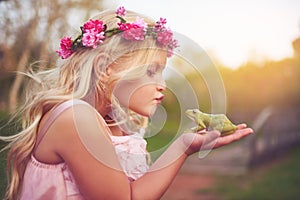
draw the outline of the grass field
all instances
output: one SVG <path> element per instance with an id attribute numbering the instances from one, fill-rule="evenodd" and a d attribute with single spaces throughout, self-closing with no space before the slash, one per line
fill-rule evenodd
<path id="1" fill-rule="evenodd" d="M 5 171 L 6 163 L 6 152 L 1 152 L 0 155 L 0 199 L 3 199 L 5 191 L 6 185 L 6 169 Z M 12 125 L 6 125 L 9 119 L 9 115 L 7 113 L 3 112 L 0 109 L 0 135 L 2 136 L 9 135 L 10 132 L 16 130 L 16 126 L 11 124 Z M 1 150 L 4 146 L 5 145 L 4 142 L 0 141 L 0 148 Z"/>
<path id="2" fill-rule="evenodd" d="M 5 153 L 1 153 L 0 156 L 0 199 L 3 199 L 5 193 L 6 183 L 6 174 L 5 170 L 6 162 Z"/>
<path id="3" fill-rule="evenodd" d="M 269 200 L 296 199 L 300 199 L 300 175 L 299 171 L 300 167 L 300 146 L 292 149 L 290 151 L 283 155 L 279 158 L 259 167 L 252 170 L 248 173 L 244 175 L 236 176 L 217 176 L 217 185 L 210 189 L 202 190 L 197 191 L 203 193 L 208 193 L 213 194 L 220 197 L 220 199 L 225 200 L 243 199 L 244 200 Z"/>

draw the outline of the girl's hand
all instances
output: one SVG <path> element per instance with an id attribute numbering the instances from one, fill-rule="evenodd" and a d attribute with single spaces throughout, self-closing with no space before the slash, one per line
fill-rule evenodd
<path id="1" fill-rule="evenodd" d="M 237 130 L 233 133 L 229 135 L 222 137 L 220 137 L 220 132 L 215 130 L 213 131 L 207 131 L 204 135 L 203 132 L 199 133 L 186 133 L 181 135 L 180 138 L 185 146 L 186 147 L 185 154 L 190 155 L 197 152 L 201 150 L 207 150 L 216 148 L 229 144 L 246 136 L 254 132 L 251 128 L 247 128 L 247 124 L 239 124 Z"/>

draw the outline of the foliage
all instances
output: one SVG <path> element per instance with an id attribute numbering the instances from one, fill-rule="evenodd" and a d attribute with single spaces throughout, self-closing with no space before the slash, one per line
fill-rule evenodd
<path id="1" fill-rule="evenodd" d="M 0 3 L 0 26 L 5 28 L 0 33 L 0 82 L 0 91 L 6 91 L 5 95 L 0 92 L 0 109 L 4 109 L 13 112 L 17 105 L 20 97 L 23 80 L 23 76 L 14 73 L 17 71 L 25 72 L 33 62 L 39 61 L 39 65 L 44 68 L 52 66 L 56 59 L 55 51 L 59 46 L 59 38 L 68 32 L 74 34 L 78 34 L 79 30 L 74 31 L 72 27 L 79 27 L 82 22 L 91 17 L 95 13 L 103 10 L 102 1 L 94 0 L 87 1 L 81 0 L 75 0 L 65 1 L 55 0 L 51 1 L 41 0 L 37 1 L 33 0 L 23 0 L 22 2 L 18 0 L 5 1 Z M 75 20 L 80 18 L 83 21 Z"/>
<path id="2" fill-rule="evenodd" d="M 254 64 L 250 62 L 235 70 L 219 66 L 218 69 L 222 77 L 227 97 L 227 116 L 235 123 L 246 122 L 251 128 L 261 111 L 268 107 L 272 107 L 274 110 L 270 119 L 263 127 L 267 127 L 268 131 L 274 130 L 281 131 L 288 131 L 292 132 L 299 131 L 299 127 L 293 118 L 300 115 L 298 107 L 300 106 L 300 90 L 299 85 L 300 63 L 300 59 L 296 57 L 294 58 L 289 58 L 279 61 L 272 61 L 267 62 L 261 66 Z M 148 146 L 150 150 L 156 150 L 169 143 L 174 137 L 178 130 L 178 125 L 181 119 L 180 107 L 182 102 L 178 102 L 177 96 L 173 94 L 169 89 L 165 93 L 165 97 L 163 105 L 167 113 L 167 120 L 161 131 L 156 135 L 148 139 Z M 205 112 L 210 112 L 211 106 L 211 98 L 209 90 L 203 77 L 194 71 L 185 72 L 185 78 L 191 85 L 196 93 L 199 103 L 199 108 Z M 171 78 L 167 80 L 168 88 L 177 88 L 177 92 L 184 92 L 186 89 L 181 82 L 181 80 L 172 80 Z M 283 123 L 278 124 L 278 115 L 283 113 L 286 118 Z M 186 67 L 180 62 L 180 67 L 184 68 Z M 189 95 L 183 101 L 189 101 Z M 202 69 L 202 74 L 206 73 Z M 210 70 L 209 67 L 204 70 Z"/>
<path id="3" fill-rule="evenodd" d="M 0 110 L 0 136 L 4 136 L 11 135 L 16 133 L 20 130 L 21 126 L 17 118 L 14 118 L 14 120 L 11 120 L 11 115 L 10 115 L 6 112 Z M 0 152 L 0 199 L 3 199 L 5 191 L 6 185 L 6 159 L 7 151 L 2 151 L 4 152 Z M 0 141 L 0 149 L 2 149 L 6 144 L 2 141 Z"/>
<path id="4" fill-rule="evenodd" d="M 6 186 L 6 180 L 7 182 L 6 173 L 6 169 L 5 171 L 6 167 L 6 157 L 5 159 L 6 155 L 5 152 L 1 152 L 0 155 L 0 161 L 1 159 L 0 166 L 0 199 L 3 199 L 4 197 Z M 1 148 L 1 144 L 0 146 Z"/>
<path id="5" fill-rule="evenodd" d="M 6 152 L 1 152 L 0 155 L 0 192 L 0 199 L 3 199 L 5 193 L 6 183 Z M 6 135 L 8 135 L 8 132 L 10 132 L 9 127 L 4 125 L 7 124 L 7 123 L 9 119 L 9 115 L 7 113 L 0 111 L 0 134 L 1 136 Z M 3 148 L 5 144 L 1 141 L 0 142 L 0 149 L 2 149 Z"/>
<path id="6" fill-rule="evenodd" d="M 235 121 L 242 121 L 251 123 L 261 110 L 269 106 L 275 107 L 277 109 L 292 108 L 299 105 L 300 101 L 300 89 L 298 85 L 300 70 L 300 62 L 299 58 L 289 58 L 281 61 L 270 61 L 261 66 L 249 62 L 243 66 L 235 70 L 219 66 L 218 69 L 222 77 L 226 92 L 227 102 L 227 114 Z M 194 72 L 186 73 L 186 78 L 190 83 L 197 94 L 199 102 L 199 107 L 205 112 L 209 112 L 211 108 L 211 97 L 205 81 L 202 76 Z M 166 95 L 166 99 L 173 98 L 175 97 Z M 173 115 L 172 109 L 170 109 L 170 115 Z M 180 90 L 185 90 L 185 88 L 181 88 Z M 179 83 L 177 87 L 181 87 Z M 175 100 L 167 100 L 171 102 Z M 183 68 L 186 66 L 180 66 Z"/>

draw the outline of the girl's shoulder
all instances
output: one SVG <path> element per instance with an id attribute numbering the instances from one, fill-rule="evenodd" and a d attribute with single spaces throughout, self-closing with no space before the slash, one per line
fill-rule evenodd
<path id="1" fill-rule="evenodd" d="M 107 135 L 108 128 L 104 120 L 101 116 L 92 106 L 85 102 L 81 100 L 69 100 L 59 105 L 55 108 L 47 113 L 43 118 L 40 123 L 36 145 L 35 151 L 34 153 L 37 159 L 47 163 L 57 163 L 63 161 L 61 154 L 64 152 L 69 151 L 69 149 L 76 148 L 73 145 L 78 143 L 76 141 L 80 140 L 89 133 L 91 135 L 92 130 L 96 130 L 100 133 Z"/>

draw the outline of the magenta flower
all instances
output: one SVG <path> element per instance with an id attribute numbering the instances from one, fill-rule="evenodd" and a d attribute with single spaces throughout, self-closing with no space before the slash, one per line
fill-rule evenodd
<path id="1" fill-rule="evenodd" d="M 87 47 L 91 48 L 95 48 L 99 45 L 103 43 L 105 39 L 117 34 L 121 32 L 121 37 L 127 40 L 132 41 L 140 41 L 144 40 L 146 36 L 150 36 L 158 42 L 162 47 L 167 49 L 168 53 L 168 56 L 172 56 L 174 48 L 178 47 L 178 43 L 177 40 L 174 40 L 172 31 L 166 27 L 167 20 L 165 18 L 161 18 L 157 21 L 155 25 L 147 25 L 142 18 L 137 17 L 135 21 L 130 23 L 126 21 L 125 17 L 126 13 L 126 9 L 121 5 L 116 11 L 116 17 L 121 21 L 117 24 L 117 28 L 111 28 L 107 30 L 107 25 L 101 21 L 96 19 L 94 20 L 92 19 L 83 24 L 81 28 L 81 33 L 74 41 L 69 37 L 65 37 L 61 39 L 60 44 L 60 48 L 56 52 L 64 59 L 70 56 L 79 48 Z"/>
<path id="2" fill-rule="evenodd" d="M 147 26 L 147 25 L 144 21 L 144 19 L 139 19 L 141 18 L 137 17 L 135 22 L 131 23 L 118 23 L 118 29 L 123 31 L 122 36 L 124 39 L 129 40 L 134 40 L 138 41 L 140 40 L 144 40 L 145 34 L 145 30 Z"/>
<path id="3" fill-rule="evenodd" d="M 144 40 L 144 38 L 145 32 L 143 28 L 132 28 L 128 30 L 127 30 L 122 33 L 122 37 L 127 40 L 135 41 L 139 41 Z"/>
<path id="4" fill-rule="evenodd" d="M 170 43 L 169 45 L 168 43 L 168 52 L 167 56 L 170 57 L 173 55 L 173 50 L 178 47 L 179 47 L 178 42 L 177 40 L 173 39 Z"/>
<path id="5" fill-rule="evenodd" d="M 172 41 L 173 34 L 171 30 L 169 29 L 164 29 L 166 30 L 162 30 L 162 31 L 157 33 L 157 40 L 162 46 L 167 47 Z"/>
<path id="6" fill-rule="evenodd" d="M 173 39 L 169 45 L 169 48 L 173 49 L 179 47 L 178 41 L 179 40 Z"/>
<path id="7" fill-rule="evenodd" d="M 90 20 L 83 25 L 83 32 L 96 32 L 98 33 L 103 32 L 105 31 L 105 27 L 103 23 L 103 21 L 97 20 L 91 20 L 93 19 Z"/>
<path id="8" fill-rule="evenodd" d="M 56 51 L 61 58 L 64 59 L 65 59 L 72 55 L 74 51 L 73 52 L 72 45 L 72 41 L 71 37 L 63 37 L 60 42 L 60 49 Z"/>
<path id="9" fill-rule="evenodd" d="M 90 20 L 84 24 L 82 28 L 83 33 L 82 38 L 82 45 L 88 47 L 96 48 L 98 44 L 101 44 L 105 38 L 105 27 L 102 21 L 98 20 Z"/>
<path id="10" fill-rule="evenodd" d="M 133 24 L 138 25 L 136 26 L 140 26 L 139 27 L 144 29 L 147 28 L 147 24 L 145 23 L 143 18 L 136 17 L 135 23 L 134 21 Z"/>
<path id="11" fill-rule="evenodd" d="M 118 23 L 118 30 L 125 31 L 132 29 L 136 29 L 141 28 L 137 25 L 132 23 L 120 23 L 122 22 Z"/>
<path id="12" fill-rule="evenodd" d="M 167 22 L 166 19 L 167 18 L 160 18 L 160 20 L 156 22 L 156 26 L 155 24 L 154 29 L 155 32 L 161 31 L 166 28 L 165 27 L 165 26 Z"/>
<path id="13" fill-rule="evenodd" d="M 87 32 L 83 34 L 82 39 L 82 45 L 88 47 L 96 48 L 98 44 L 104 43 L 103 42 L 104 38 L 105 40 L 104 32 L 96 33 L 98 32 Z"/>
<path id="14" fill-rule="evenodd" d="M 120 6 L 116 11 L 116 14 L 119 16 L 125 16 L 126 14 L 126 8 L 125 10 L 124 6 Z"/>

